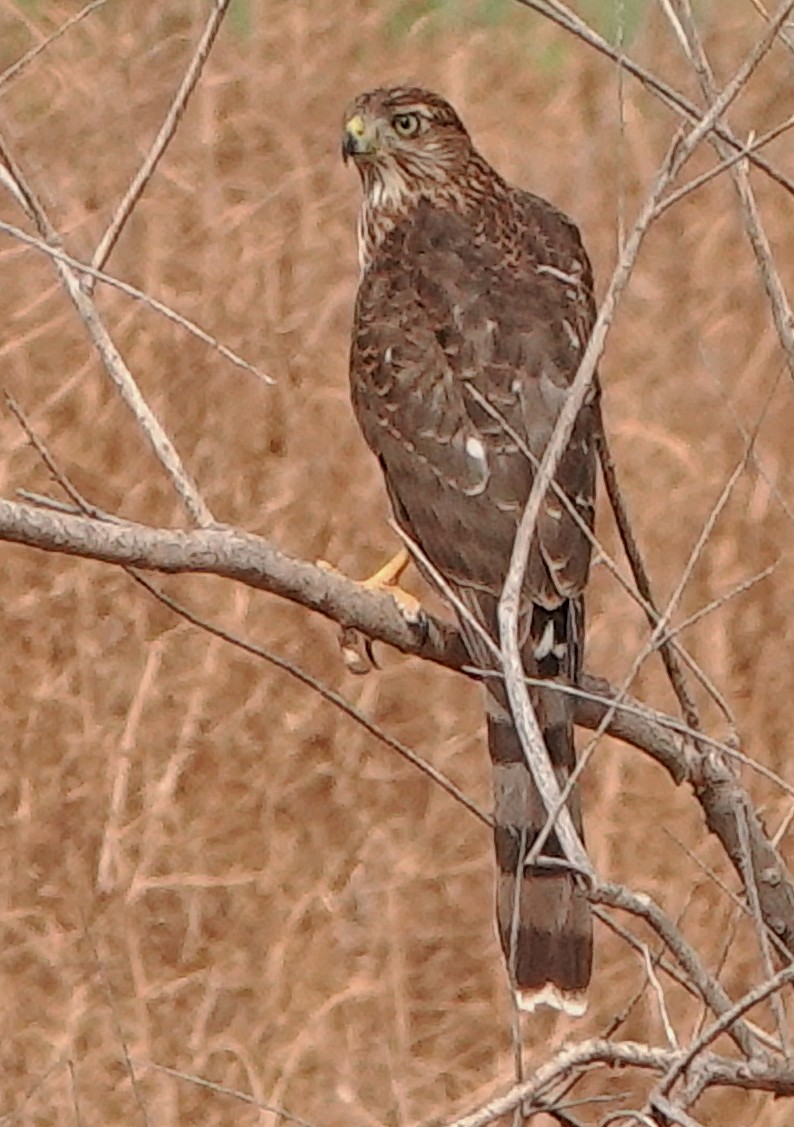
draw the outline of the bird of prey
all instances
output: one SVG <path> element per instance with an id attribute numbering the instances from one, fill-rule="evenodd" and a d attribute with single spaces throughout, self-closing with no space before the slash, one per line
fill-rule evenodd
<path id="1" fill-rule="evenodd" d="M 582 357 L 595 317 L 591 267 L 574 223 L 542 198 L 509 185 L 477 151 L 454 108 L 440 96 L 422 88 L 401 87 L 364 92 L 349 105 L 344 117 L 343 156 L 355 163 L 364 190 L 358 228 L 361 275 L 354 312 L 350 365 L 352 403 L 364 437 L 380 463 L 395 518 L 425 569 L 452 598 L 472 664 L 492 673 L 500 666 L 489 639 L 498 639 L 497 609 L 520 520 L 539 464 Z M 486 676 L 487 730 L 493 769 L 497 926 L 516 1000 L 524 1011 L 543 1004 L 578 1015 L 584 1010 L 592 960 L 592 922 L 586 896 L 575 876 L 560 863 L 561 847 L 553 829 L 532 867 L 524 859 L 547 818 L 515 729 L 503 680 Z M 538 518 L 526 567 L 520 616 L 522 659 L 527 677 L 541 681 L 528 691 L 561 787 L 576 765 L 570 696 L 560 689 L 577 681 L 583 646 L 583 593 L 588 576 L 595 489 L 595 447 L 600 418 L 596 387 L 578 418 Z M 581 834 L 580 798 L 574 787 L 567 806 Z"/>

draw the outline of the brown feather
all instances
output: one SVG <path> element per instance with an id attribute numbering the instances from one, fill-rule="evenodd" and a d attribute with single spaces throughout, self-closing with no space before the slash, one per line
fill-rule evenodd
<path id="1" fill-rule="evenodd" d="M 496 638 L 496 608 L 509 564 L 516 529 L 532 485 L 535 465 L 542 457 L 582 355 L 595 316 L 590 265 L 574 224 L 543 199 L 507 185 L 475 150 L 455 111 L 435 94 L 413 88 L 363 94 L 347 111 L 364 139 L 352 146 L 365 191 L 360 224 L 362 274 L 356 302 L 350 368 L 353 406 L 365 437 L 380 462 L 397 520 L 482 628 Z M 494 776 L 498 928 L 514 987 L 522 1005 L 545 1003 L 579 1012 L 590 975 L 592 940 L 589 907 L 571 876 L 523 870 L 523 858 L 547 818 L 526 765 L 502 686 L 488 679 L 488 729 Z M 592 528 L 595 490 L 595 437 L 600 420 L 596 393 L 582 410 L 555 477 L 568 505 L 551 489 L 542 507 L 526 569 L 522 627 L 526 674 L 549 681 L 530 692 L 557 776 L 563 784 L 576 762 L 569 698 L 556 687 L 575 681 L 581 661 L 584 591 L 590 562 L 590 543 L 581 526 Z M 466 615 L 460 621 L 474 663 L 494 670 L 494 657 Z M 409 115 L 410 137 L 398 136 L 394 115 Z M 568 802 L 576 824 L 582 826 L 576 790 Z M 543 852 L 560 854 L 552 831 Z"/>

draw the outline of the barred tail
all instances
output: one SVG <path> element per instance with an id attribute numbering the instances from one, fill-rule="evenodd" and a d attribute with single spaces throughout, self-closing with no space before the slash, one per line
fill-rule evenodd
<path id="1" fill-rule="evenodd" d="M 502 686 L 491 683 L 487 698 L 489 747 L 493 768 L 496 867 L 496 909 L 499 934 L 519 1008 L 530 1011 L 543 1004 L 578 1016 L 584 1012 L 592 962 L 592 920 L 588 901 L 572 875 L 535 868 L 526 870 L 523 861 L 546 822 L 546 810 L 531 778 Z M 575 654 L 567 651 L 577 647 L 574 607 L 564 606 L 550 613 L 536 606 L 525 652 L 525 670 L 568 683 L 568 671 L 576 670 Z M 574 768 L 576 758 L 570 697 L 552 686 L 530 687 L 530 697 L 561 788 Z M 563 856 L 556 832 L 552 828 L 540 852 L 553 858 Z M 574 789 L 567 804 L 580 836 L 582 827 L 579 797 Z"/>

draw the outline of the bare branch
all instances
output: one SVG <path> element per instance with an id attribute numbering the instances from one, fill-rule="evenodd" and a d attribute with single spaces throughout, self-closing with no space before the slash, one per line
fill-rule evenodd
<path id="1" fill-rule="evenodd" d="M 492 1099 L 470 1114 L 450 1122 L 446 1127 L 486 1127 L 521 1104 L 526 1110 L 539 1109 L 538 1097 L 554 1082 L 598 1064 L 610 1067 L 631 1067 L 653 1072 L 665 1071 L 669 1077 L 692 1065 L 689 1052 L 658 1048 L 642 1043 L 628 1041 L 614 1042 L 592 1039 L 565 1047 L 543 1065 L 526 1081 L 513 1087 L 505 1095 Z M 703 1052 L 696 1064 L 702 1087 L 720 1086 L 771 1091 L 781 1096 L 794 1094 L 794 1071 L 791 1067 L 773 1062 L 750 1064 Z M 792 968 L 778 976 L 775 984 L 765 984 L 765 992 L 779 988 L 781 977 L 794 975 Z M 651 1097 L 651 1104 L 661 1099 L 663 1108 L 668 1093 L 663 1090 Z M 759 1000 L 757 991 L 746 997 L 740 1005 L 746 1006 Z M 641 1122 L 647 1122 L 647 1116 L 637 1113 L 628 1113 Z"/>
<path id="2" fill-rule="evenodd" d="M 430 616 L 420 625 L 406 621 L 392 597 L 367 590 L 342 576 L 287 555 L 259 537 L 241 531 L 214 529 L 188 531 L 156 529 L 128 522 L 110 522 L 0 499 L 0 540 L 118 565 L 172 574 L 203 573 L 224 577 L 287 599 L 319 613 L 337 623 L 397 649 L 456 670 L 468 670 L 468 656 L 456 627 Z M 664 768 L 676 783 L 690 781 L 710 829 L 720 839 L 737 873 L 742 876 L 744 863 L 737 819 L 746 817 L 752 859 L 763 919 L 788 950 L 794 951 L 794 886 L 780 855 L 770 842 L 744 788 L 719 755 L 693 756 L 670 733 L 683 731 L 680 723 L 632 700 L 615 700 L 618 691 L 599 678 L 584 676 L 578 689 L 571 690 L 577 723 L 592 730 L 606 724 L 606 732 L 646 753 Z M 703 736 L 703 741 L 723 753 L 731 750 Z"/>

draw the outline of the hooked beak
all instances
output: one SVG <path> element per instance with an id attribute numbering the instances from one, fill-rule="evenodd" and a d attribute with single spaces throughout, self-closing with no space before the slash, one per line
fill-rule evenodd
<path id="1" fill-rule="evenodd" d="M 367 121 L 359 114 L 355 114 L 345 123 L 342 145 L 342 155 L 345 163 L 351 158 L 373 155 L 377 151 L 378 143 L 377 129 L 373 122 Z"/>

